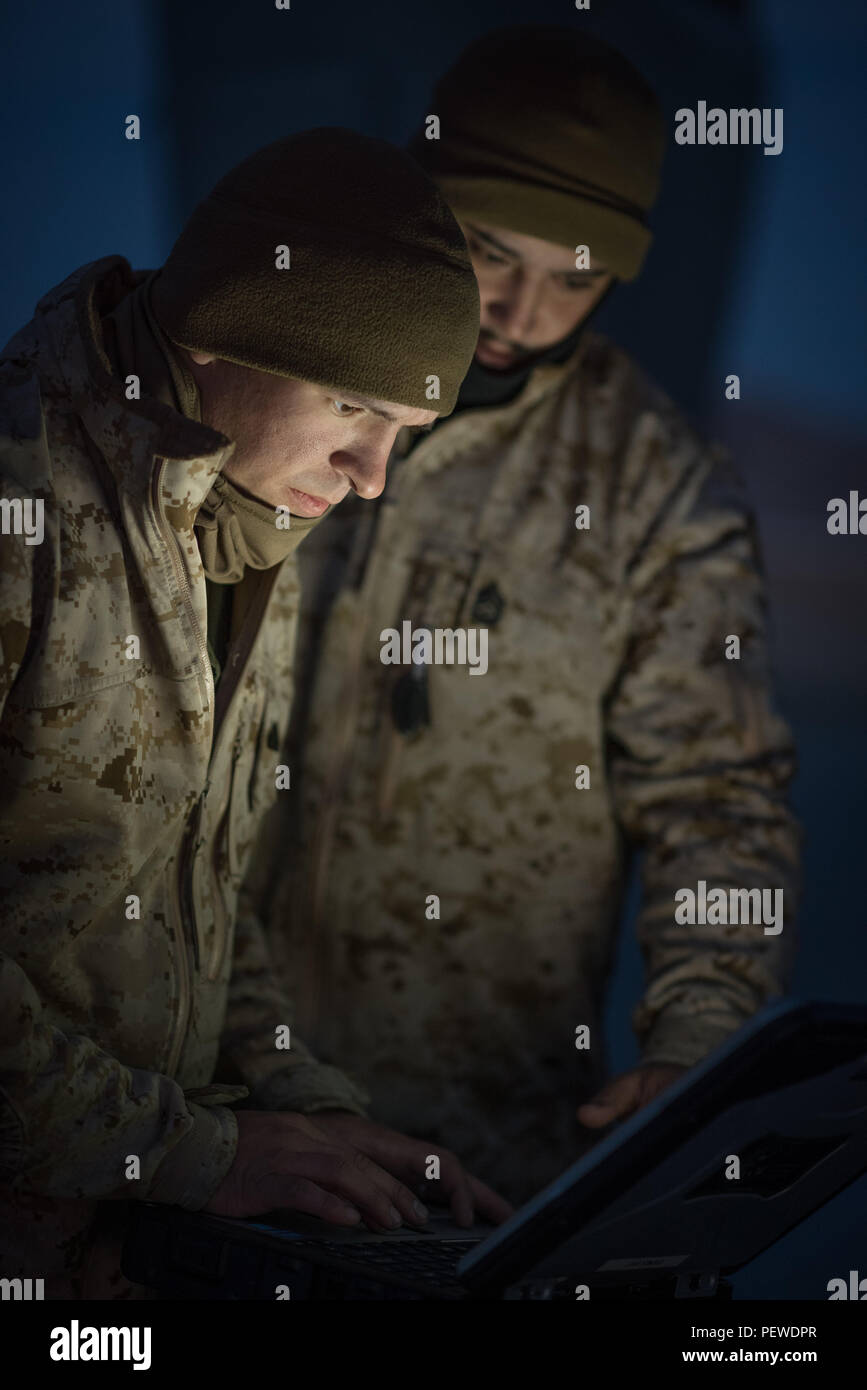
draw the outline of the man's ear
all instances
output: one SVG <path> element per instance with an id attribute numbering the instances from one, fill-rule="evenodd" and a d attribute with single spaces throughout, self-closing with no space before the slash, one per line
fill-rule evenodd
<path id="1" fill-rule="evenodd" d="M 192 361 L 198 365 L 206 365 L 217 360 L 216 355 L 192 350 L 186 350 Z"/>

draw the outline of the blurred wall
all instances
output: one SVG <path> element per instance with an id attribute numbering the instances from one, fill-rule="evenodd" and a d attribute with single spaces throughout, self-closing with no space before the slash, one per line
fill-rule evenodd
<path id="1" fill-rule="evenodd" d="M 84 0 L 75 7 L 48 0 L 41 5 L 4 5 L 0 26 L 0 122 L 4 135 L 0 156 L 0 345 L 31 317 L 38 298 L 79 266 L 104 255 L 122 252 L 137 266 L 156 263 L 173 238 L 176 213 L 166 176 L 173 136 L 162 107 L 161 84 L 162 58 L 153 22 L 160 16 L 156 5 L 137 0 L 119 5 L 107 0 Z M 143 137 L 139 142 L 126 140 L 124 121 L 128 113 L 141 116 Z"/>

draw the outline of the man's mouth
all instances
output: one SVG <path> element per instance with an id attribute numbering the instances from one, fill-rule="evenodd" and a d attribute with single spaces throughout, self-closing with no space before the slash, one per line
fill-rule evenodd
<path id="1" fill-rule="evenodd" d="M 331 504 L 327 499 L 312 495 L 295 488 L 288 488 L 287 506 L 292 514 L 307 518 L 312 518 L 320 516 L 328 509 Z"/>
<path id="2" fill-rule="evenodd" d="M 477 342 L 476 351 L 476 357 L 482 364 L 497 367 L 506 367 L 514 364 L 519 358 L 519 354 L 507 346 L 488 336 L 481 334 Z"/>

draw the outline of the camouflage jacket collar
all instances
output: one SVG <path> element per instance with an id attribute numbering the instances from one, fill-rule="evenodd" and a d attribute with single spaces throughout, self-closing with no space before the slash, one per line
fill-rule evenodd
<path id="1" fill-rule="evenodd" d="M 156 458 L 166 459 L 162 488 L 175 499 L 183 498 L 182 514 L 172 517 L 175 527 L 189 528 L 214 481 L 235 447 L 225 436 L 150 397 L 127 400 L 124 381 L 112 374 L 103 346 L 100 319 L 149 272 L 134 272 L 124 256 L 108 256 L 80 268 L 40 300 L 36 311 L 48 318 L 41 322 L 54 350 L 53 374 L 64 394 L 73 400 L 85 429 L 126 494 L 143 501 L 149 495 Z"/>
<path id="2" fill-rule="evenodd" d="M 443 420 L 431 434 L 418 442 L 412 452 L 412 468 L 416 476 L 432 474 L 453 461 L 455 455 L 478 444 L 484 445 L 493 436 L 506 433 L 536 405 L 561 387 L 569 376 L 575 376 L 579 371 L 585 356 L 598 341 L 598 336 L 586 331 L 582 336 L 574 352 L 562 363 L 547 362 L 539 364 L 533 369 L 520 393 L 505 404 L 468 407 Z M 405 427 L 398 434 L 395 445 L 395 454 L 398 459 L 407 457 L 413 437 Z"/>

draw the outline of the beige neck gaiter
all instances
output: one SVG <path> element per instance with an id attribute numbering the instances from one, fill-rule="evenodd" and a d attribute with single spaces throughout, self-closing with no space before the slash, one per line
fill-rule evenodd
<path id="1" fill-rule="evenodd" d="M 195 527 L 205 576 L 217 584 L 235 584 L 243 577 L 245 568 L 266 569 L 278 564 L 290 554 L 322 517 L 305 518 L 278 512 L 276 507 L 250 495 L 220 472 L 196 514 Z M 102 319 L 105 349 L 114 370 L 123 377 L 135 372 L 139 377 L 143 391 L 201 424 L 200 398 L 196 382 L 156 321 L 150 303 L 150 289 L 158 272 L 153 272 Z"/>
<path id="2" fill-rule="evenodd" d="M 261 501 L 242 491 L 222 473 L 217 478 L 197 514 L 195 525 L 203 565 L 207 577 L 219 584 L 235 583 L 243 577 L 244 568 L 266 569 L 281 562 L 300 542 L 322 517 L 305 518 L 278 513 L 276 507 Z"/>

